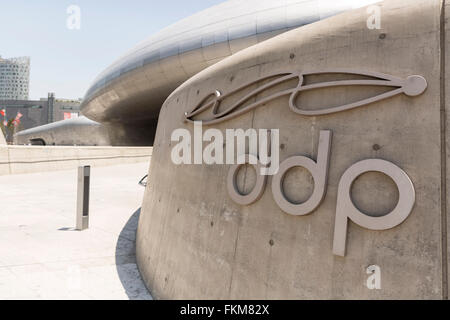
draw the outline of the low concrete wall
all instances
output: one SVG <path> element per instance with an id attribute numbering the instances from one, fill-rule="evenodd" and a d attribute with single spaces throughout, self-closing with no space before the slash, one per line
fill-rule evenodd
<path id="1" fill-rule="evenodd" d="M 132 163 L 149 161 L 152 154 L 152 147 L 84 147 L 76 146 L 72 147 L 68 146 L 0 146 L 0 175 L 40 172 L 45 171 L 66 170 L 75 168 L 80 165 L 105 166 L 126 163 Z"/>

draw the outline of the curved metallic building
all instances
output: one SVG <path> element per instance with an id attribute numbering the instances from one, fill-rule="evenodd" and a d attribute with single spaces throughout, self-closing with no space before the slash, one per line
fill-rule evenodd
<path id="1" fill-rule="evenodd" d="M 138 145 L 152 144 L 160 108 L 170 93 L 185 81 L 202 70 L 239 51 L 292 29 L 321 20 L 333 15 L 379 1 L 371 0 L 346 0 L 342 1 L 322 0 L 230 0 L 184 19 L 162 30 L 141 43 L 123 56 L 98 76 L 87 92 L 81 107 L 84 116 L 107 125 L 113 144 Z"/>
<path id="2" fill-rule="evenodd" d="M 64 120 L 55 122 L 26 130 L 21 131 L 14 135 L 14 144 L 19 145 L 29 144 L 36 145 L 69 145 L 92 146 L 106 146 L 111 144 L 105 127 L 100 124 L 85 117 L 79 117 L 79 118 Z"/>

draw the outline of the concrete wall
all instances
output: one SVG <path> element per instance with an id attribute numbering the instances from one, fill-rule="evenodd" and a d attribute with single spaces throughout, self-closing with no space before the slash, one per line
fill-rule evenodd
<path id="1" fill-rule="evenodd" d="M 136 147 L 89 147 L 39 146 L 0 146 L 0 175 L 14 174 L 73 169 L 81 165 L 104 166 L 127 163 L 145 162 L 150 160 L 153 148 L 149 147 L 142 148 Z"/>
<path id="2" fill-rule="evenodd" d="M 450 80 L 449 82 L 450 69 L 450 1 L 446 0 L 444 3 L 441 19 L 441 50 L 442 54 L 441 59 L 441 64 L 443 64 L 441 71 L 443 80 L 441 83 L 441 128 L 441 144 L 447 147 L 441 149 L 441 157 L 442 171 L 447 174 L 442 174 L 441 205 L 442 203 L 441 215 L 441 228 L 443 245 L 441 247 L 443 259 L 443 282 L 447 284 L 446 290 L 444 294 L 448 300 L 448 294 L 450 287 L 448 280 L 448 271 L 450 268 L 450 262 L 448 258 L 450 245 L 450 240 L 448 236 L 450 229 L 450 223 L 449 219 L 450 205 L 450 177 L 447 173 L 450 167 L 450 140 L 449 136 L 450 132 Z"/>
<path id="3" fill-rule="evenodd" d="M 382 30 L 367 28 L 368 15 L 365 8 L 346 13 L 286 33 L 242 51 L 201 72 L 179 87 L 166 101 L 161 109 L 148 181 L 137 234 L 137 257 L 140 271 L 152 294 L 155 298 L 212 299 L 278 298 L 291 299 L 329 298 L 334 299 L 447 299 L 448 230 L 446 185 L 449 141 L 446 112 L 450 102 L 443 90 L 448 87 L 449 70 L 445 62 L 450 50 L 443 31 L 447 29 L 440 0 L 388 0 L 381 3 Z M 304 155 L 316 160 L 319 130 L 331 130 L 333 134 L 327 192 L 322 204 L 310 215 L 294 216 L 282 212 L 275 202 L 271 190 L 271 176 L 260 200 L 248 206 L 237 205 L 227 194 L 226 179 L 230 165 L 175 165 L 169 160 L 172 148 L 171 133 L 178 127 L 193 131 L 192 124 L 184 122 L 184 116 L 207 95 L 217 90 L 224 94 L 256 79 L 278 72 L 328 70 L 338 68 L 380 72 L 402 78 L 412 75 L 421 75 L 428 81 L 428 87 L 424 94 L 413 98 L 402 94 L 359 108 L 323 116 L 304 116 L 293 113 L 289 108 L 288 96 L 280 97 L 236 118 L 209 127 L 223 131 L 228 128 L 280 128 L 280 162 L 294 155 Z M 390 230 L 380 231 L 368 230 L 350 222 L 347 234 L 347 252 L 344 258 L 332 253 L 338 185 L 345 170 L 358 161 L 369 158 L 382 159 L 392 162 L 404 170 L 414 184 L 416 200 L 410 216 L 401 224 Z M 363 175 L 355 181 L 352 190 L 352 199 L 356 206 L 371 216 L 382 216 L 394 208 L 398 199 L 398 191 L 392 181 L 382 174 L 372 172 Z M 301 105 L 333 106 L 379 94 L 378 89 L 357 86 L 343 90 L 333 88 L 318 95 L 301 95 Z M 315 183 L 302 167 L 287 173 L 284 185 L 288 197 L 299 202 L 307 200 Z M 368 290 L 366 268 L 371 265 L 381 266 L 381 290 Z M 255 180 L 249 169 L 238 182 L 239 189 L 250 191 Z M 290 88 L 287 83 L 277 89 Z"/>

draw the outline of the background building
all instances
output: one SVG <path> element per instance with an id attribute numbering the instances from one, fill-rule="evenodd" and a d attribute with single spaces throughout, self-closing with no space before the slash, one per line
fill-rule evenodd
<path id="1" fill-rule="evenodd" d="M 18 132 L 24 130 L 66 119 L 70 119 L 78 117 L 80 110 L 80 106 L 81 100 L 56 99 L 54 93 L 49 93 L 47 98 L 42 98 L 39 100 L 0 100 L 0 110 L 5 110 L 6 116 L 4 117 L 0 116 L 1 123 L 0 126 L 4 131 L 4 122 L 15 118 L 20 113 L 21 115 L 20 122 L 15 128 L 14 132 Z M 12 133 L 7 134 L 7 141 L 12 142 Z"/>
<path id="2" fill-rule="evenodd" d="M 0 57 L 0 100 L 28 100 L 29 94 L 30 63 L 30 57 L 21 57 L 8 59 L 4 59 Z"/>

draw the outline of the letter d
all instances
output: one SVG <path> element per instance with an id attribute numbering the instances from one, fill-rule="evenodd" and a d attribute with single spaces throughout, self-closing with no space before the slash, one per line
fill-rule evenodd
<path id="1" fill-rule="evenodd" d="M 289 214 L 294 215 L 305 215 L 310 213 L 316 209 L 320 204 L 325 196 L 328 173 L 332 132 L 327 130 L 320 131 L 317 161 L 316 163 L 311 159 L 304 156 L 295 156 L 287 159 L 281 163 L 277 174 L 273 176 L 272 183 L 272 191 L 274 198 L 280 209 Z M 283 182 L 286 172 L 294 167 L 302 167 L 308 170 L 311 174 L 314 180 L 314 190 L 310 198 L 303 203 L 297 204 L 290 202 L 285 196 L 283 190 Z"/>

